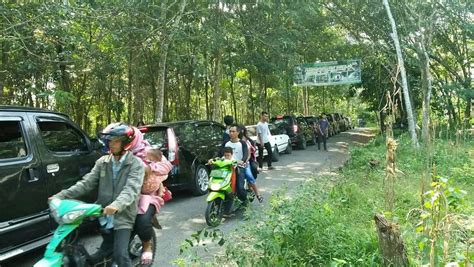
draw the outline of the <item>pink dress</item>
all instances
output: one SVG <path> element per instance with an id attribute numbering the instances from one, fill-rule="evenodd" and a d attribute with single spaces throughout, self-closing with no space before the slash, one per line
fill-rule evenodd
<path id="1" fill-rule="evenodd" d="M 144 165 L 146 166 L 148 165 L 145 160 L 146 150 L 152 146 L 143 138 L 143 135 L 138 128 L 134 127 L 135 137 L 131 145 L 131 150 L 133 154 L 142 160 Z M 147 210 L 150 204 L 154 205 L 156 208 L 156 212 L 160 212 L 159 211 L 164 202 L 162 197 L 158 196 L 158 190 L 150 194 L 140 194 L 139 198 L 138 207 L 138 214 L 144 214 Z M 163 156 L 162 161 L 158 162 L 154 162 L 149 164 L 150 167 L 153 174 L 151 175 L 156 175 L 158 179 L 162 182 L 167 179 L 169 173 L 172 168 L 172 164 Z"/>
<path id="2" fill-rule="evenodd" d="M 164 203 L 164 201 L 162 197 L 158 195 L 158 190 L 150 194 L 140 194 L 139 198 L 138 207 L 138 214 L 144 214 L 147 210 L 150 204 L 154 205 L 156 209 L 156 212 L 159 212 L 161 207 Z M 151 169 L 152 173 L 151 175 L 155 175 L 157 179 L 159 179 L 160 184 L 167 179 L 168 175 L 172 168 L 172 164 L 163 156 L 161 162 L 153 162 L 149 164 Z"/>

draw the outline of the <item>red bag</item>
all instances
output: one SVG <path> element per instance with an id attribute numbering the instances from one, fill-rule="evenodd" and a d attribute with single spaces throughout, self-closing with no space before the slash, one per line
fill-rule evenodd
<path id="1" fill-rule="evenodd" d="M 237 171 L 236 167 L 232 167 L 231 182 L 231 186 L 233 194 L 234 193 L 236 193 L 236 171 Z"/>
<path id="2" fill-rule="evenodd" d="M 162 194 L 162 199 L 166 202 L 172 199 L 172 192 L 165 186 L 164 185 L 163 196 Z"/>

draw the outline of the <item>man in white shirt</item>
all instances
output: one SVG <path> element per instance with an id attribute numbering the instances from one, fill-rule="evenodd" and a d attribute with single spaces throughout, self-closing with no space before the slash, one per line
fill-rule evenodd
<path id="1" fill-rule="evenodd" d="M 272 148 L 270 142 L 270 138 L 271 134 L 268 125 L 268 117 L 269 117 L 267 112 L 263 111 L 261 114 L 261 118 L 257 125 L 256 130 L 257 128 L 257 142 L 259 153 L 258 160 L 259 164 L 259 168 L 263 169 L 263 149 L 264 147 L 267 151 L 267 159 L 268 169 L 271 170 L 275 168 L 272 165 Z"/>

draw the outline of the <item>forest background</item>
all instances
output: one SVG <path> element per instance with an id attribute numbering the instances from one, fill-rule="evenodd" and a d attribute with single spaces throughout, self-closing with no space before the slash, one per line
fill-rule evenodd
<path id="1" fill-rule="evenodd" d="M 409 96 L 401 95 L 400 73 L 387 11 L 380 1 L 309 1 L 305 2 L 243 1 L 98 1 L 21 2 L 4 0 L 0 5 L 0 104 L 40 107 L 64 112 L 88 132 L 93 133 L 111 122 L 123 121 L 135 124 L 142 120 L 146 123 L 191 119 L 212 119 L 221 122 L 223 115 L 230 114 L 243 124 L 254 124 L 263 109 L 274 115 L 286 113 L 315 115 L 325 112 L 340 112 L 354 118 L 361 117 L 382 122 L 393 109 L 387 110 L 387 91 L 396 105 L 395 120 L 402 124 L 407 118 L 404 98 L 408 97 L 415 113 L 414 118 L 420 126 L 422 120 L 449 125 L 453 128 L 468 126 L 472 116 L 473 3 L 469 1 L 391 1 L 391 11 L 396 22 L 406 69 Z M 318 87 L 295 87 L 292 80 L 294 68 L 297 64 L 361 58 L 362 62 L 362 84 Z"/>

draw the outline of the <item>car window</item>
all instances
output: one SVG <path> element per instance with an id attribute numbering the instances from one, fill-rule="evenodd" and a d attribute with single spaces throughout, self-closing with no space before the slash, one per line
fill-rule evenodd
<path id="1" fill-rule="evenodd" d="M 159 148 L 164 147 L 166 147 L 167 143 L 167 136 L 166 129 L 168 128 L 159 128 L 157 129 L 151 129 L 145 133 L 144 134 L 144 139 L 149 142 L 151 146 L 155 146 Z"/>
<path id="2" fill-rule="evenodd" d="M 21 158 L 26 156 L 28 153 L 26 145 L 24 140 L 23 133 L 20 121 L 0 121 L 0 160 L 3 159 Z"/>
<path id="3" fill-rule="evenodd" d="M 207 141 L 212 140 L 211 137 L 213 135 L 213 131 L 212 130 L 211 125 L 198 125 L 195 130 L 196 130 L 196 140 L 199 142 L 203 142 Z M 222 139 L 222 136 L 221 137 Z"/>
<path id="4" fill-rule="evenodd" d="M 293 124 L 292 121 L 291 117 L 285 117 L 283 118 L 272 118 L 271 121 L 272 123 L 277 124 L 283 125 L 284 124 L 291 125 Z"/>
<path id="5" fill-rule="evenodd" d="M 212 125 L 211 128 L 212 133 L 211 134 L 210 138 L 215 141 L 220 140 L 222 140 L 225 129 L 221 127 L 218 125 Z"/>
<path id="6" fill-rule="evenodd" d="M 174 131 L 180 143 L 184 143 L 191 142 L 195 139 L 195 128 L 194 124 L 185 124 L 183 125 L 178 125 L 174 127 L 173 128 Z"/>
<path id="7" fill-rule="evenodd" d="M 247 127 L 247 132 L 249 137 L 253 136 L 257 136 L 256 129 L 256 127 L 254 126 L 247 126 L 246 129 Z"/>
<path id="8" fill-rule="evenodd" d="M 43 140 L 46 146 L 50 151 L 55 152 L 66 152 L 89 151 L 86 143 L 85 138 L 80 132 L 71 125 L 67 123 L 58 121 L 39 121 L 38 124 L 41 134 Z"/>
<path id="9" fill-rule="evenodd" d="M 306 120 L 304 118 L 298 117 L 297 120 L 298 123 L 307 124 Z"/>
<path id="10" fill-rule="evenodd" d="M 271 124 L 269 124 L 269 128 L 271 135 L 280 135 L 281 133 L 281 129 L 277 128 L 275 125 Z"/>

